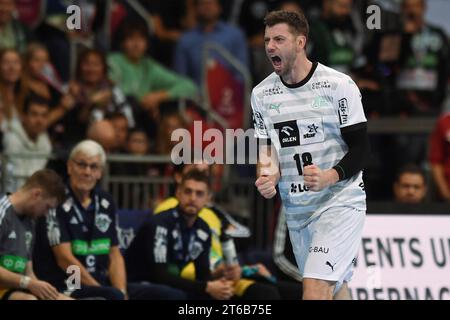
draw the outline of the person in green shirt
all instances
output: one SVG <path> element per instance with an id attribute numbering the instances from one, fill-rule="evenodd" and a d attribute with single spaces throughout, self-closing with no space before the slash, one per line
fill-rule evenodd
<path id="1" fill-rule="evenodd" d="M 146 55 L 148 44 L 148 35 L 146 26 L 138 23 L 132 22 L 124 25 L 121 42 L 122 51 L 110 54 L 108 58 L 110 77 L 123 91 L 127 96 L 131 96 L 140 102 L 142 108 L 148 112 L 150 118 L 157 119 L 159 115 L 159 105 L 163 102 L 185 98 L 195 100 L 197 96 L 197 88 L 195 84 L 188 79 L 183 77 L 168 69 Z"/>

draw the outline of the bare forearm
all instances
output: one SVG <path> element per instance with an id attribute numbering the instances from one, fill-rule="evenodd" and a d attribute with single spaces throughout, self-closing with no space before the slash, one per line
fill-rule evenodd
<path id="1" fill-rule="evenodd" d="M 11 272 L 8 270 L 2 267 L 0 267 L 0 287 L 9 289 L 12 288 L 20 288 L 20 280 L 22 276 L 22 275 Z"/>
<path id="2" fill-rule="evenodd" d="M 125 266 L 123 258 L 120 255 L 111 260 L 111 264 L 110 262 L 109 270 L 111 285 L 116 288 L 122 291 L 126 291 L 126 277 Z"/>
<path id="3" fill-rule="evenodd" d="M 275 149 L 273 146 L 262 145 L 260 148 L 259 153 L 257 167 L 257 177 L 261 176 L 261 170 L 264 169 L 263 175 L 271 174 L 269 175 L 279 175 L 278 157 L 277 157 Z"/>

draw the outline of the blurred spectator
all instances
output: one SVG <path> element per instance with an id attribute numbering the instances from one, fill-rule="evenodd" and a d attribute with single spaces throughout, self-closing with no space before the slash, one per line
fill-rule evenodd
<path id="1" fill-rule="evenodd" d="M 56 209 L 51 211 L 47 218 L 39 220 L 37 228 L 37 243 L 34 255 L 36 272 L 58 289 L 66 292 L 75 298 L 99 297 L 116 300 L 131 299 L 183 299 L 184 295 L 181 291 L 160 285 L 131 283 L 127 280 L 124 260 L 120 251 L 117 232 L 116 207 L 111 195 L 96 186 L 102 175 L 106 160 L 105 152 L 99 144 L 89 140 L 84 140 L 75 146 L 71 152 L 67 163 L 69 178 L 66 186 L 67 190 L 63 204 Z M 81 288 L 70 288 L 66 281 L 67 275 L 66 271 L 69 266 L 76 266 L 80 269 L 81 281 Z"/>
<path id="2" fill-rule="evenodd" d="M 183 31 L 191 29 L 195 24 L 194 0 L 173 0 L 169 1 L 163 0 L 151 0 L 153 1 L 140 0 L 140 2 L 147 10 L 150 16 L 150 20 L 152 27 L 152 33 L 150 39 L 152 49 L 150 55 L 170 69 L 173 65 L 173 57 L 176 43 L 181 35 Z"/>
<path id="3" fill-rule="evenodd" d="M 24 92 L 21 81 L 22 73 L 22 64 L 20 55 L 15 49 L 5 49 L 0 52 L 0 123 L 1 131 L 5 132 L 13 121 L 19 121 L 19 115 L 23 104 Z"/>
<path id="4" fill-rule="evenodd" d="M 26 48 L 27 42 L 31 39 L 31 35 L 25 26 L 21 22 L 14 18 L 15 4 L 15 0 L 0 0 L 0 49 L 16 49 L 19 53 L 24 53 Z"/>
<path id="5" fill-rule="evenodd" d="M 28 45 L 24 56 L 24 73 L 23 71 L 24 86 L 27 93 L 31 92 L 48 100 L 50 108 L 56 107 L 63 92 L 57 92 L 63 88 L 58 86 L 53 82 L 55 86 L 51 86 L 49 80 L 51 79 L 58 83 L 58 79 L 56 73 L 54 78 L 47 78 L 43 76 L 48 73 L 49 68 L 53 70 L 50 62 L 47 47 L 35 42 Z"/>
<path id="6" fill-rule="evenodd" d="M 183 33 L 177 44 L 175 52 L 175 70 L 180 73 L 187 76 L 195 81 L 200 87 L 205 80 L 203 76 L 204 63 L 203 58 L 203 50 L 206 43 L 210 42 L 218 44 L 225 49 L 238 61 L 246 67 L 249 67 L 248 60 L 247 44 L 243 33 L 241 30 L 220 20 L 221 8 L 220 4 L 218 0 L 195 0 L 195 7 L 197 26 L 190 31 Z"/>
<path id="7" fill-rule="evenodd" d="M 46 11 L 44 20 L 35 31 L 37 37 L 49 50 L 51 59 L 64 82 L 68 82 L 73 75 L 76 60 L 79 49 L 93 46 L 97 44 L 104 47 L 109 40 L 102 29 L 106 25 L 100 21 L 96 21 L 99 16 L 103 22 L 106 15 L 112 12 L 106 12 L 106 1 L 98 0 L 75 0 L 71 1 L 61 0 L 46 0 Z M 69 16 L 66 11 L 69 5 L 76 5 L 82 8 L 80 19 L 81 24 L 79 29 L 69 29 L 66 23 Z M 96 42 L 96 37 L 100 38 Z"/>
<path id="8" fill-rule="evenodd" d="M 4 136 L 4 150 L 6 154 L 21 154 L 21 156 L 13 157 L 9 158 L 8 168 L 12 170 L 14 175 L 9 181 L 7 191 L 11 192 L 18 189 L 24 183 L 26 178 L 36 171 L 45 167 L 47 162 L 46 155 L 51 155 L 52 147 L 47 131 L 47 127 L 49 108 L 47 100 L 40 97 L 31 95 L 26 98 L 21 117 L 21 122 L 14 122 Z"/>
<path id="9" fill-rule="evenodd" d="M 354 17 L 353 8 L 353 0 L 324 0 L 323 4 L 321 17 L 318 19 L 312 19 L 310 29 L 310 40 L 309 49 L 311 58 L 321 63 L 350 75 L 351 70 L 356 64 L 361 54 L 363 45 L 361 28 L 362 22 L 358 19 Z"/>
<path id="10" fill-rule="evenodd" d="M 402 34 L 401 50 L 397 65 L 396 87 L 398 91 L 395 96 L 395 103 L 396 111 L 410 115 L 439 115 L 445 97 L 448 74 L 449 47 L 448 39 L 444 31 L 425 22 L 426 0 L 403 0 L 401 7 L 403 27 Z"/>
<path id="11" fill-rule="evenodd" d="M 81 53 L 78 58 L 76 72 L 76 83 L 79 88 L 78 94 L 76 97 L 79 115 L 79 121 L 85 124 L 93 120 L 100 120 L 104 118 L 106 113 L 122 113 L 126 118 L 128 127 L 133 127 L 135 123 L 132 105 L 127 100 L 121 89 L 110 81 L 107 76 L 107 65 L 105 55 L 97 49 L 87 49 Z"/>
<path id="12" fill-rule="evenodd" d="M 130 131 L 129 131 L 127 139 L 126 149 L 129 154 L 140 156 L 149 154 L 150 148 L 150 143 L 148 138 L 144 130 L 140 129 L 137 128 Z"/>
<path id="13" fill-rule="evenodd" d="M 417 204 L 422 203 L 425 199 L 427 192 L 426 176 L 424 172 L 419 166 L 413 165 L 408 165 L 401 168 L 397 175 L 396 180 L 393 185 L 394 199 L 397 202 L 407 204 Z"/>
<path id="14" fill-rule="evenodd" d="M 237 297 L 245 299 L 258 299 L 259 295 L 259 291 L 268 291 L 271 295 L 276 296 L 280 295 L 284 299 L 300 299 L 301 285 L 296 285 L 277 281 L 263 264 L 258 262 L 251 265 L 242 265 L 238 263 L 235 265 L 229 266 L 224 263 L 225 259 L 223 250 L 222 241 L 230 238 L 234 245 L 234 241 L 231 235 L 242 236 L 248 235 L 248 230 L 235 221 L 230 215 L 225 213 L 214 205 L 211 194 L 210 200 L 206 206 L 201 209 L 198 216 L 207 223 L 211 230 L 211 244 L 210 261 L 213 277 L 223 276 L 227 277 L 231 276 L 234 281 L 233 292 Z M 179 186 L 184 175 L 191 171 L 196 170 L 203 172 L 208 176 L 212 175 L 212 166 L 204 163 L 200 164 L 188 164 L 178 166 L 174 176 L 176 185 Z M 177 207 L 180 201 L 175 197 L 168 197 L 153 210 L 155 214 Z M 189 277 L 190 274 L 195 272 L 195 267 L 186 266 L 185 277 Z"/>
<path id="15" fill-rule="evenodd" d="M 137 281 L 157 281 L 183 290 L 188 293 L 188 297 L 192 299 L 206 299 L 211 298 L 221 300 L 229 300 L 233 295 L 233 281 L 221 276 L 214 278 L 211 272 L 212 267 L 210 263 L 211 231 L 207 223 L 197 216 L 209 199 L 209 183 L 207 175 L 197 170 L 193 170 L 184 175 L 175 195 L 179 203 L 175 208 L 164 211 L 155 216 L 150 217 L 141 227 L 126 253 L 126 261 L 130 279 Z M 189 266 L 195 267 L 195 272 L 187 276 L 185 268 Z M 269 297 L 268 290 L 265 296 Z"/>
<path id="16" fill-rule="evenodd" d="M 129 128 L 127 117 L 121 113 L 113 113 L 109 115 L 107 115 L 107 119 L 110 121 L 114 128 L 115 132 L 116 139 L 116 143 L 115 152 L 121 153 L 125 152 L 127 142 L 128 132 L 128 126 Z"/>
<path id="17" fill-rule="evenodd" d="M 177 113 L 171 113 L 164 115 L 159 126 L 156 140 L 156 153 L 162 155 L 170 155 L 173 147 L 179 142 L 177 141 L 172 141 L 171 138 L 173 132 L 177 129 L 187 129 L 187 125 L 181 115 Z"/>
<path id="18" fill-rule="evenodd" d="M 23 89 L 25 95 L 32 94 L 45 98 L 48 102 L 50 109 L 48 116 L 48 125 L 50 129 L 52 139 L 57 145 L 59 132 L 63 127 L 59 127 L 58 124 L 69 112 L 75 105 L 75 101 L 73 95 L 75 88 L 71 85 L 68 91 L 50 62 L 48 51 L 45 46 L 38 43 L 30 43 L 27 48 L 24 58 Z M 59 141 L 60 144 L 70 144 L 70 140 L 64 136 L 63 142 Z M 76 132 L 81 130 L 78 126 Z M 75 119 L 69 119 L 72 121 Z"/>
<path id="19" fill-rule="evenodd" d="M 117 149 L 118 144 L 117 143 L 117 139 L 115 129 L 111 121 L 107 120 L 99 120 L 101 121 L 96 121 L 91 124 L 88 128 L 86 137 L 100 144 L 107 153 L 114 153 Z"/>
<path id="20" fill-rule="evenodd" d="M 438 191 L 441 198 L 446 201 L 450 201 L 450 113 L 446 113 L 440 117 L 434 129 L 430 140 L 429 159 L 432 175 Z"/>
<path id="21" fill-rule="evenodd" d="M 123 25 L 121 43 L 123 52 L 111 54 L 108 58 L 111 79 L 119 85 L 126 95 L 134 97 L 148 114 L 150 118 L 155 121 L 159 118 L 159 107 L 162 102 L 184 98 L 195 98 L 197 91 L 196 87 L 190 80 L 186 79 L 167 69 L 152 59 L 145 56 L 148 44 L 148 32 L 146 26 L 142 24 L 129 22 Z"/>

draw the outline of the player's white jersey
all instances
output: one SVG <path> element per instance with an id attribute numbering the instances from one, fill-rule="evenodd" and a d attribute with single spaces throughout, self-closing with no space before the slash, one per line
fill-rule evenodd
<path id="1" fill-rule="evenodd" d="M 366 122 L 359 89 L 349 76 L 315 62 L 311 71 L 304 81 L 296 85 L 286 85 L 276 73 L 271 74 L 253 89 L 251 98 L 256 138 L 270 138 L 277 151 L 281 173 L 279 185 L 280 195 L 286 210 L 286 220 L 289 228 L 299 228 L 306 224 L 309 220 L 332 206 L 344 206 L 366 211 L 366 198 L 361 172 L 319 192 L 310 191 L 304 186 L 303 167 L 310 164 L 315 164 L 323 170 L 330 169 L 339 163 L 349 149 L 342 137 L 340 130 L 345 127 Z"/>

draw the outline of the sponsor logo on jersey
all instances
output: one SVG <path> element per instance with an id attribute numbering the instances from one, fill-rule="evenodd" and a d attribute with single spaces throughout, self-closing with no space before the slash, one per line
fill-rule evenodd
<path id="1" fill-rule="evenodd" d="M 316 124 L 312 123 L 312 124 L 307 126 L 308 130 L 308 133 L 307 133 L 302 136 L 306 139 L 309 138 L 314 138 L 318 132 L 318 128 L 319 128 Z"/>
<path id="2" fill-rule="evenodd" d="M 282 104 L 280 103 L 276 104 L 270 104 L 269 106 L 269 110 L 274 110 L 278 112 L 276 113 L 280 113 L 280 108 Z"/>
<path id="3" fill-rule="evenodd" d="M 75 216 L 72 216 L 72 217 L 69 223 L 73 225 L 77 225 L 78 223 L 78 221 Z"/>
<path id="4" fill-rule="evenodd" d="M 315 246 L 313 247 L 309 247 L 309 252 L 312 253 L 321 253 L 328 254 L 329 250 L 329 248 L 320 246 Z"/>
<path id="5" fill-rule="evenodd" d="M 328 106 L 329 104 L 328 100 L 326 98 L 322 97 L 317 97 L 313 100 L 312 107 L 313 109 L 317 109 Z"/>
<path id="6" fill-rule="evenodd" d="M 300 193 L 304 192 L 309 191 L 309 188 L 306 186 L 305 185 L 292 183 L 291 186 L 290 193 Z"/>
<path id="7" fill-rule="evenodd" d="M 110 217 L 108 215 L 104 214 L 98 214 L 95 218 L 95 224 L 98 229 L 102 232 L 104 233 L 108 230 L 110 225 L 112 221 Z"/>
<path id="8" fill-rule="evenodd" d="M 263 95 L 266 96 L 279 95 L 284 93 L 283 89 L 280 87 L 279 80 L 277 80 L 272 88 L 265 89 L 263 92 Z"/>
<path id="9" fill-rule="evenodd" d="M 348 106 L 348 102 L 346 98 L 345 98 L 338 100 L 338 110 L 340 123 L 341 125 L 346 124 L 347 124 L 348 120 L 349 113 Z"/>
<path id="10" fill-rule="evenodd" d="M 258 133 L 262 135 L 266 135 L 266 126 L 265 126 L 263 118 L 260 112 L 254 112 L 253 115 L 254 126 Z"/>
<path id="11" fill-rule="evenodd" d="M 331 262 L 327 261 L 326 260 L 326 265 L 330 267 L 332 272 L 334 271 L 334 267 L 336 264 L 337 263 L 332 264 Z"/>
<path id="12" fill-rule="evenodd" d="M 323 142 L 325 139 L 323 124 L 323 119 L 319 117 L 318 118 L 314 118 L 302 119 L 297 121 L 300 132 L 300 145 L 304 145 Z"/>
<path id="13" fill-rule="evenodd" d="M 9 234 L 8 239 L 12 239 L 13 240 L 17 238 L 16 233 L 14 230 Z"/>
<path id="14" fill-rule="evenodd" d="M 297 124 L 295 120 L 291 121 L 288 121 L 274 124 L 274 128 L 279 131 L 278 132 L 279 140 L 282 148 L 287 147 L 296 146 L 300 145 L 300 141 L 299 130 Z"/>
<path id="15" fill-rule="evenodd" d="M 328 80 L 324 80 L 322 81 L 318 81 L 312 84 L 312 86 L 311 86 L 313 90 L 325 88 L 331 88 L 331 84 Z"/>

